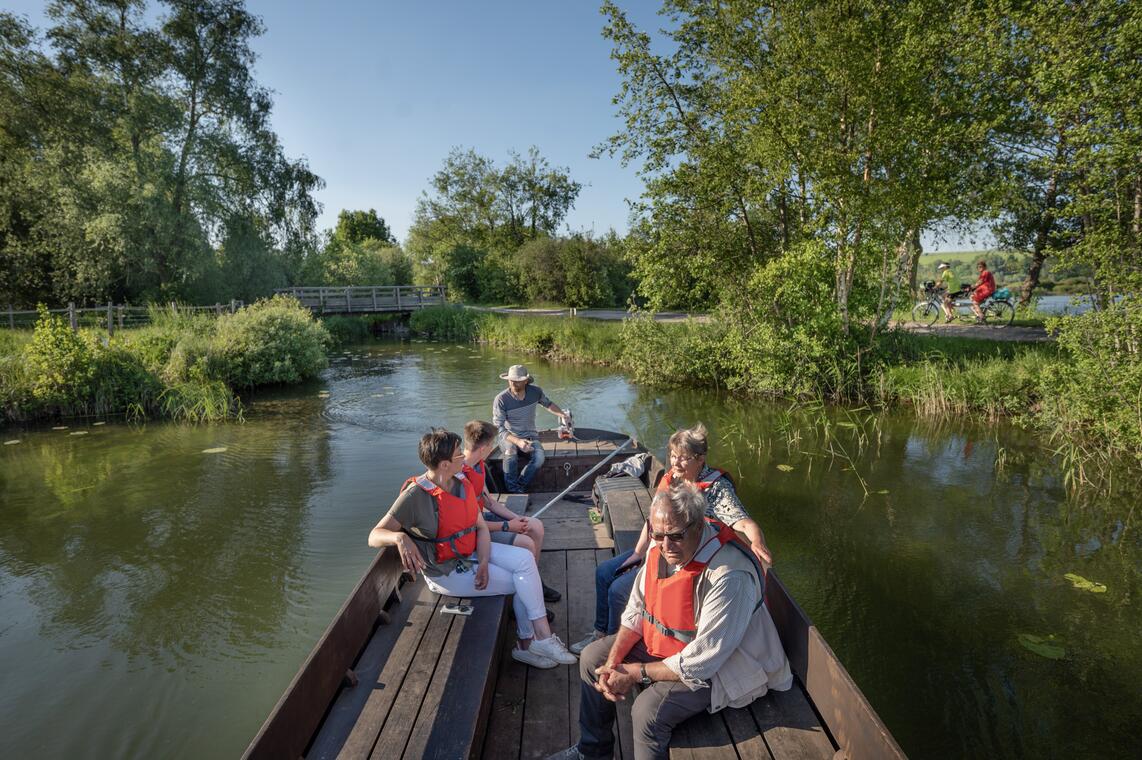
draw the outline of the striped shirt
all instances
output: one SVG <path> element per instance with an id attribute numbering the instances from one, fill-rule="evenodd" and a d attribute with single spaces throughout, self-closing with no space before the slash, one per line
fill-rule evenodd
<path id="1" fill-rule="evenodd" d="M 506 389 L 495 397 L 492 409 L 492 421 L 502 435 L 508 433 L 522 437 L 538 435 L 536 428 L 536 404 L 549 407 L 552 403 L 538 386 L 531 384 L 525 388 L 524 398 L 520 400 L 511 395 L 510 389 Z"/>

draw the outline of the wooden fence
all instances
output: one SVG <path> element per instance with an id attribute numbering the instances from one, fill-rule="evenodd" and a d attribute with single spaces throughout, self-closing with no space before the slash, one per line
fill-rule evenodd
<path id="1" fill-rule="evenodd" d="M 292 296 L 315 313 L 322 314 L 374 313 L 385 312 L 407 312 L 430 306 L 447 304 L 446 286 L 417 286 L 403 285 L 399 286 L 313 287 L 300 287 L 281 289 L 274 292 Z"/>
<path id="2" fill-rule="evenodd" d="M 140 306 L 118 305 L 109 302 L 105 306 L 91 307 L 77 307 L 73 301 L 65 308 L 48 309 L 48 313 L 66 315 L 72 329 L 77 330 L 80 326 L 104 328 L 111 334 L 118 329 L 149 324 L 156 310 L 169 310 L 176 314 L 209 313 L 216 314 L 233 313 L 245 305 L 242 301 L 233 300 L 226 304 L 217 303 L 205 306 L 189 306 L 171 302 L 166 306 Z M 39 312 L 35 310 L 16 310 L 10 304 L 6 312 L 0 313 L 0 326 L 11 329 L 32 327 L 38 318 Z"/>

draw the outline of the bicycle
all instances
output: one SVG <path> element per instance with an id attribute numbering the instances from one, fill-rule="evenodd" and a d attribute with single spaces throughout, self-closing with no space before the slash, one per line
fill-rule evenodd
<path id="1" fill-rule="evenodd" d="M 989 326 L 999 328 L 1007 327 L 1013 322 L 1015 310 L 1009 289 L 1005 287 L 999 289 L 979 305 L 984 315 L 983 323 Z M 914 305 L 911 312 L 912 323 L 930 328 L 943 314 L 942 304 L 945 292 L 935 288 L 935 282 L 924 282 L 923 298 Z M 972 302 L 963 289 L 953 296 L 952 306 L 957 320 L 961 322 L 976 323 L 976 318 L 971 309 Z"/>

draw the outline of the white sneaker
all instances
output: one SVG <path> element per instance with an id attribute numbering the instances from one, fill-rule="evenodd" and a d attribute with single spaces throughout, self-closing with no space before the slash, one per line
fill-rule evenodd
<path id="1" fill-rule="evenodd" d="M 512 658 L 517 661 L 536 668 L 543 669 L 549 669 L 557 667 L 558 663 L 538 652 L 534 651 L 534 641 L 532 645 L 529 649 L 522 649 L 517 646 L 513 648 L 511 652 Z"/>
<path id="2" fill-rule="evenodd" d="M 554 634 L 548 638 L 540 640 L 538 639 L 533 640 L 528 651 L 532 651 L 558 663 L 569 665 L 577 662 L 576 656 L 568 651 L 566 647 L 559 637 Z"/>
<path id="3" fill-rule="evenodd" d="M 581 640 L 573 643 L 568 647 L 569 651 L 577 655 L 581 654 L 584 649 L 588 646 L 601 638 L 603 638 L 593 631 Z"/>

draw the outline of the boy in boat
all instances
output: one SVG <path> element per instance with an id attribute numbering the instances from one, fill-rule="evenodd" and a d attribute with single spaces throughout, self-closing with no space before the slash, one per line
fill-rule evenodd
<path id="1" fill-rule="evenodd" d="M 496 445 L 497 431 L 495 426 L 485 421 L 471 420 L 464 426 L 464 473 L 471 483 L 480 503 L 483 518 L 488 526 L 492 542 L 512 545 L 530 550 L 538 563 L 544 536 L 544 527 L 539 519 L 518 515 L 492 496 L 487 486 L 486 460 Z M 543 584 L 544 601 L 557 602 L 561 597 L 560 592 Z"/>
<path id="2" fill-rule="evenodd" d="M 524 365 L 514 365 L 499 377 L 508 381 L 508 388 L 496 396 L 493 403 L 493 422 L 500 432 L 504 458 L 503 465 L 506 489 L 510 493 L 523 493 L 544 462 L 545 456 L 536 428 L 536 407 L 541 406 L 559 417 L 561 424 L 567 424 L 563 410 L 546 397 L 542 389 L 533 384 L 533 380 Z M 520 473 L 518 459 L 520 452 L 530 454 L 530 460 Z"/>
<path id="3" fill-rule="evenodd" d="M 435 429 L 421 437 L 418 454 L 427 471 L 408 479 L 387 513 L 370 532 L 368 542 L 371 547 L 396 546 L 404 569 L 413 574 L 423 572 L 427 586 L 437 594 L 464 597 L 512 594 L 517 627 L 518 646 L 512 649 L 512 658 L 537 668 L 552 668 L 559 664 L 572 664 L 577 660 L 552 632 L 547 617 L 539 573 L 531 551 L 506 544 L 493 544 L 478 506 L 475 490 L 463 472 L 463 454 L 460 436 L 442 429 Z"/>
<path id="4" fill-rule="evenodd" d="M 763 601 L 763 571 L 751 549 L 741 544 L 730 527 L 705 519 L 707 500 L 694 483 L 683 481 L 657 494 L 651 504 L 649 523 L 653 543 L 644 566 L 639 571 L 618 632 L 592 644 L 583 652 L 580 663 L 579 742 L 548 760 L 576 760 L 613 757 L 615 702 L 633 697 L 632 716 L 635 759 L 668 758 L 673 727 L 697 713 L 747 705 L 771 689 L 783 691 L 792 687 L 793 676 L 776 628 Z M 631 692 L 636 683 L 644 687 L 636 699 Z"/>

